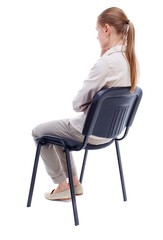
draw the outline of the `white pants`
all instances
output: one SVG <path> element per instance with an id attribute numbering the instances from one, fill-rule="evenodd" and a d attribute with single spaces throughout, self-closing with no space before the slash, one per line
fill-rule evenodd
<path id="1" fill-rule="evenodd" d="M 40 153 L 45 165 L 47 172 L 52 179 L 54 183 L 60 183 L 66 180 L 68 176 L 66 160 L 65 152 L 64 154 L 62 147 L 57 146 L 50 144 L 45 144 L 47 145 L 42 145 L 41 149 L 41 153 Z M 73 128 L 70 123 L 68 119 L 62 119 L 64 120 L 53 121 L 47 122 L 39 125 L 34 128 L 32 132 L 34 139 L 42 137 L 44 135 L 52 135 L 71 138 L 81 142 L 83 141 L 83 135 Z M 91 144 L 101 144 L 106 142 L 110 140 L 108 139 L 96 139 L 92 137 L 90 137 L 88 141 Z M 70 153 L 71 163 L 73 176 L 77 176 L 77 173 L 73 157 L 71 151 Z"/>

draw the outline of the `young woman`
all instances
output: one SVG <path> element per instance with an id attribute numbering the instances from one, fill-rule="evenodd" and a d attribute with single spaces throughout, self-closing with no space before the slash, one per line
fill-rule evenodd
<path id="1" fill-rule="evenodd" d="M 82 112 L 76 118 L 70 119 L 66 119 L 44 123 L 39 125 L 33 129 L 33 139 L 46 135 L 62 136 L 72 138 L 81 141 L 83 140 L 82 131 L 83 126 L 87 113 L 88 106 L 89 106 L 95 93 L 104 87 L 123 87 L 130 86 L 133 92 L 137 82 L 137 64 L 134 47 L 135 41 L 135 31 L 133 25 L 124 12 L 124 11 L 116 7 L 112 7 L 103 11 L 97 18 L 97 35 L 101 48 L 101 55 L 100 57 L 90 71 L 88 78 L 84 81 L 83 86 L 76 95 L 73 101 L 73 107 L 76 112 Z M 63 200 L 71 198 L 69 184 L 67 181 L 68 176 L 65 155 L 61 147 L 56 146 L 48 144 L 50 145 L 42 145 L 41 156 L 44 162 L 47 171 L 54 183 L 59 185 L 54 190 L 45 194 L 45 198 L 52 200 Z M 72 154 L 71 156 L 72 167 L 75 193 L 77 195 L 83 194 L 83 189 L 78 179 L 76 168 L 74 162 Z M 109 139 L 104 139 L 91 136 L 88 142 L 94 144 L 100 144 L 109 141 Z"/>

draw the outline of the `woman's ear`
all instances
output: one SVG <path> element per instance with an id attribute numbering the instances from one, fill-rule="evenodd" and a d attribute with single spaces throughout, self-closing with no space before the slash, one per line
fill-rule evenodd
<path id="1" fill-rule="evenodd" d="M 105 28 L 104 26 L 105 30 L 105 32 L 107 36 L 109 36 L 111 32 L 111 26 L 109 24 L 105 24 Z"/>

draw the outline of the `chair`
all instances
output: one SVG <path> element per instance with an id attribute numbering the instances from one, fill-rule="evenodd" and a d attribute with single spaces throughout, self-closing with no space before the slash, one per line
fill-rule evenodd
<path id="1" fill-rule="evenodd" d="M 127 198 L 123 173 L 119 144 L 119 141 L 123 140 L 126 136 L 132 124 L 140 102 L 142 97 L 142 91 L 140 87 L 136 87 L 135 91 L 132 94 L 129 87 L 117 87 L 115 88 L 103 89 L 96 93 L 93 99 L 88 112 L 83 129 L 84 138 L 83 142 L 78 142 L 72 139 L 65 138 L 53 136 L 44 136 L 38 139 L 37 140 L 37 146 L 31 181 L 27 203 L 27 207 L 30 207 L 32 199 L 37 169 L 41 147 L 44 144 L 52 144 L 60 146 L 64 149 L 66 156 L 67 165 L 70 187 L 71 196 L 73 212 L 74 216 L 74 222 L 76 226 L 80 224 L 79 223 L 77 207 L 73 184 L 73 179 L 70 158 L 69 151 L 79 151 L 84 149 L 84 157 L 80 177 L 80 182 L 82 183 L 87 156 L 89 150 L 92 150 L 104 148 L 110 145 L 115 142 L 116 151 L 120 176 L 122 190 L 123 196 L 123 200 L 127 202 Z M 96 145 L 92 145 L 87 143 L 88 139 L 90 135 L 94 135 L 100 137 L 113 139 L 109 142 L 104 144 Z"/>

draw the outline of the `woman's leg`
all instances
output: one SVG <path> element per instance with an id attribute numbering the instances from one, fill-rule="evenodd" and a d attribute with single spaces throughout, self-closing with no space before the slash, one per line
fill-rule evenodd
<path id="1" fill-rule="evenodd" d="M 68 176 L 67 169 L 66 158 L 62 148 L 58 146 L 55 146 L 51 144 L 47 144 L 42 146 L 41 151 L 41 156 L 44 162 L 47 172 L 50 176 L 52 179 L 54 183 L 56 183 L 60 184 L 65 182 Z M 44 135 L 52 135 L 64 137 L 73 137 L 72 134 L 71 130 L 68 123 L 69 122 L 66 118 L 65 120 L 53 121 L 41 124 L 34 128 L 32 134 L 34 138 L 35 139 Z M 77 173 L 72 154 L 70 152 L 70 156 L 72 168 L 72 172 L 76 180 Z"/>

